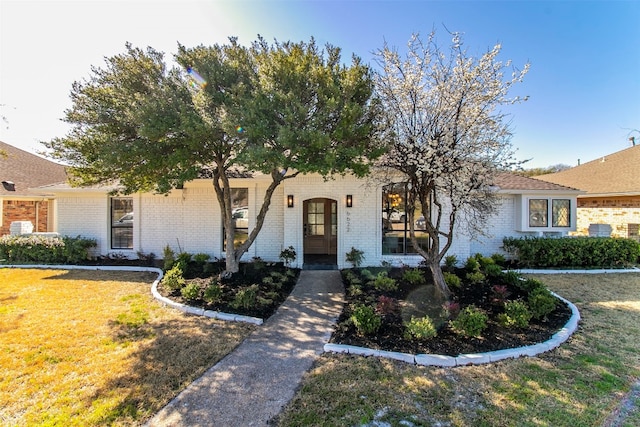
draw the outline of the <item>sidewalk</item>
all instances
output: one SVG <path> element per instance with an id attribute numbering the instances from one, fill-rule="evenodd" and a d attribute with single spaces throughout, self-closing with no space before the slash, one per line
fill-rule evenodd
<path id="1" fill-rule="evenodd" d="M 317 357 L 323 352 L 323 346 L 330 338 L 334 324 L 341 312 L 344 296 L 340 273 L 336 271 L 315 271 L 303 270 L 292 293 L 278 311 L 233 351 L 191 384 L 148 422 L 147 426 L 265 426 L 293 397 L 304 373 L 308 371 Z"/>

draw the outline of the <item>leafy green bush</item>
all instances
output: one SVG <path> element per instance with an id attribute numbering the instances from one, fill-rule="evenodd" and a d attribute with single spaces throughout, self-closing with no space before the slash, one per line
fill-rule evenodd
<path id="1" fill-rule="evenodd" d="M 211 257 L 209 254 L 203 253 L 198 253 L 194 255 L 193 256 L 193 261 L 197 264 L 203 266 L 209 261 Z"/>
<path id="2" fill-rule="evenodd" d="M 409 322 L 405 323 L 406 333 L 409 339 L 412 338 L 420 340 L 423 340 L 435 337 L 437 334 L 437 330 L 432 320 L 429 316 L 425 316 L 421 318 L 416 318 L 412 316 L 411 320 Z"/>
<path id="3" fill-rule="evenodd" d="M 487 326 L 488 317 L 486 313 L 480 309 L 472 305 L 470 305 L 462 309 L 456 319 L 451 321 L 451 325 L 455 331 L 466 336 L 475 337 L 479 337 L 486 328 Z"/>
<path id="4" fill-rule="evenodd" d="M 449 255 L 445 257 L 445 267 L 450 270 L 451 270 L 457 266 L 458 260 L 456 256 L 454 255 Z"/>
<path id="5" fill-rule="evenodd" d="M 474 257 L 478 262 L 480 266 L 481 269 L 485 269 L 487 266 L 495 264 L 495 263 L 494 259 L 490 257 L 486 257 L 479 253 L 475 253 Z"/>
<path id="6" fill-rule="evenodd" d="M 498 320 L 503 326 L 510 327 L 524 328 L 528 326 L 532 316 L 532 314 L 527 304 L 524 301 L 517 300 L 513 301 L 509 301 L 505 303 L 505 312 L 498 315 Z"/>
<path id="7" fill-rule="evenodd" d="M 370 306 L 360 305 L 355 308 L 351 316 L 351 319 L 358 332 L 363 335 L 368 335 L 375 334 L 380 328 L 382 321 L 380 317 L 375 313 L 375 309 Z"/>
<path id="8" fill-rule="evenodd" d="M 584 267 L 588 268 L 597 267 L 620 267 L 637 263 L 640 257 L 640 243 L 630 239 L 601 237 L 580 237 L 546 238 L 536 237 L 518 238 L 508 237 L 503 239 L 503 248 L 515 258 L 522 267 L 538 268 L 567 267 Z"/>
<path id="9" fill-rule="evenodd" d="M 473 257 L 468 257 L 465 263 L 464 269 L 469 272 L 479 272 L 480 270 L 480 264 L 477 258 Z"/>
<path id="10" fill-rule="evenodd" d="M 282 250 L 279 256 L 279 258 L 283 260 L 285 266 L 289 266 L 291 262 L 295 261 L 297 255 L 295 250 L 293 246 L 289 246 L 289 247 Z"/>
<path id="11" fill-rule="evenodd" d="M 189 283 L 180 290 L 182 297 L 188 300 L 193 301 L 199 299 L 201 291 L 200 286 L 196 283 Z"/>
<path id="12" fill-rule="evenodd" d="M 383 292 L 391 292 L 397 290 L 398 286 L 395 279 L 388 277 L 388 273 L 385 271 L 378 273 L 373 283 L 375 288 L 376 289 Z"/>
<path id="13" fill-rule="evenodd" d="M 203 299 L 207 302 L 211 304 L 215 304 L 221 301 L 223 295 L 223 291 L 220 285 L 216 280 L 212 280 L 209 284 L 205 289 L 203 295 Z"/>
<path id="14" fill-rule="evenodd" d="M 421 270 L 416 268 L 412 269 L 404 270 L 402 277 L 403 280 L 415 286 L 416 285 L 425 284 L 426 280 Z"/>
<path id="15" fill-rule="evenodd" d="M 361 270 L 360 271 L 360 275 L 363 279 L 368 281 L 373 280 L 374 280 L 376 276 L 368 269 L 363 269 Z"/>
<path id="16" fill-rule="evenodd" d="M 500 277 L 503 275 L 502 268 L 498 265 L 494 263 L 495 264 L 487 264 L 484 268 L 484 272 L 488 277 L 493 278 Z"/>
<path id="17" fill-rule="evenodd" d="M 501 277 L 502 281 L 506 284 L 517 287 L 520 287 L 520 283 L 522 280 L 522 276 L 518 272 L 512 270 L 505 272 Z"/>
<path id="18" fill-rule="evenodd" d="M 352 264 L 354 268 L 359 268 L 365 258 L 364 256 L 364 252 L 353 247 L 352 247 L 350 251 L 346 253 L 346 261 Z"/>
<path id="19" fill-rule="evenodd" d="M 538 319 L 542 319 L 555 310 L 558 301 L 556 297 L 555 298 L 547 288 L 539 288 L 530 293 L 528 300 L 528 304 L 534 318 Z"/>
<path id="20" fill-rule="evenodd" d="M 182 267 L 183 271 L 186 271 L 192 259 L 192 254 L 191 254 L 187 252 L 181 252 L 177 255 L 176 259 L 176 263 L 180 264 Z"/>
<path id="21" fill-rule="evenodd" d="M 233 308 L 238 309 L 240 308 L 249 309 L 256 307 L 259 287 L 256 283 L 247 287 L 242 288 L 237 292 L 231 305 Z"/>
<path id="22" fill-rule="evenodd" d="M 486 278 L 485 274 L 479 271 L 473 271 L 475 272 L 470 272 L 466 274 L 466 278 L 470 283 L 475 284 L 479 284 L 483 282 Z"/>
<path id="23" fill-rule="evenodd" d="M 180 264 L 176 264 L 165 274 L 162 280 L 162 284 L 172 291 L 180 290 L 185 284 L 185 280 L 183 276 L 183 271 Z"/>
<path id="24" fill-rule="evenodd" d="M 490 255 L 494 262 L 500 266 L 505 266 L 507 262 L 507 261 L 504 255 L 497 253 Z"/>
<path id="25" fill-rule="evenodd" d="M 175 261 L 175 253 L 172 248 L 168 245 L 166 245 L 163 250 L 163 269 L 164 271 L 168 271 L 172 269 L 174 265 Z"/>
<path id="26" fill-rule="evenodd" d="M 90 259 L 89 250 L 97 246 L 97 242 L 95 239 L 83 238 L 79 236 L 74 238 L 65 236 L 37 235 L 5 235 L 0 238 L 0 259 L 7 263 L 27 263 L 50 264 L 54 263 L 65 264 L 76 264 Z"/>
<path id="27" fill-rule="evenodd" d="M 445 281 L 445 282 L 449 288 L 459 288 L 461 285 L 462 281 L 461 281 L 460 277 L 453 273 L 448 272 L 444 271 L 443 274 Z"/>
<path id="28" fill-rule="evenodd" d="M 524 280 L 518 280 L 515 285 L 522 290 L 530 294 L 540 289 L 547 289 L 544 283 L 536 279 L 526 279 Z"/>

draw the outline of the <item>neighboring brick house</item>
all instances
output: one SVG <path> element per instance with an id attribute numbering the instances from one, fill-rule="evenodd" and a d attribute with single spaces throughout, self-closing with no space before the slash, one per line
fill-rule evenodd
<path id="1" fill-rule="evenodd" d="M 33 226 L 33 232 L 46 232 L 55 230 L 53 211 L 54 205 L 52 194 L 37 188 L 45 185 L 66 182 L 65 167 L 0 141 L 0 180 L 2 184 L 0 188 L 0 235 L 10 234 L 10 224 L 15 221 L 29 221 Z"/>
<path id="2" fill-rule="evenodd" d="M 583 190 L 584 194 L 578 196 L 578 220 L 576 234 L 585 235 L 607 234 L 616 237 L 631 238 L 639 240 L 640 214 L 640 144 L 628 148 L 561 172 L 539 176 L 538 179 Z"/>
<path id="3" fill-rule="evenodd" d="M 243 258 L 259 257 L 266 261 L 278 261 L 280 252 L 291 245 L 298 255 L 293 265 L 297 267 L 316 263 L 318 259 L 341 268 L 348 267 L 345 254 L 354 248 L 364 251 L 364 265 L 375 266 L 383 262 L 396 264 L 417 265 L 422 259 L 408 242 L 407 233 L 410 226 L 405 215 L 406 184 L 397 182 L 386 185 L 348 175 L 326 180 L 319 175 L 309 174 L 286 180 L 275 190 L 262 230 Z M 210 179 L 198 179 L 186 183 L 166 196 L 147 193 L 119 196 L 112 195 L 110 187 L 72 188 L 67 184 L 46 187 L 56 198 L 57 231 L 61 234 L 94 238 L 98 241 L 97 252 L 102 255 L 115 254 L 134 258 L 142 253 L 162 256 L 164 248 L 170 246 L 175 252 L 204 253 L 217 258 L 224 258 L 224 233 L 218 202 Z M 495 187 L 500 199 L 498 212 L 487 224 L 486 235 L 473 238 L 466 235 L 461 218 L 450 254 L 455 254 L 460 261 L 475 253 L 489 255 L 500 252 L 504 236 L 547 235 L 565 235 L 575 229 L 577 190 L 511 174 L 498 176 Z M 269 176 L 256 175 L 250 178 L 236 177 L 230 179 L 236 224 L 236 240 L 242 240 L 252 228 L 270 180 Z M 419 210 L 415 216 L 415 228 L 422 234 Z"/>

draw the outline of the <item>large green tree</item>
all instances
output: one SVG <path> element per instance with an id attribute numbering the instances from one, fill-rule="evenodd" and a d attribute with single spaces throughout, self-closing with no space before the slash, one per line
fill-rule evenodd
<path id="1" fill-rule="evenodd" d="M 379 104 L 373 96 L 374 86 L 370 69 L 355 56 L 349 66 L 342 64 L 340 49 L 329 45 L 320 50 L 313 39 L 309 42 L 268 44 L 262 37 L 246 48 L 232 38 L 227 44 L 189 48 L 180 45 L 174 59 L 179 66 L 168 68 L 163 54 L 151 48 L 144 50 L 127 45 L 126 53 L 106 59 L 106 68 L 93 68 L 89 79 L 74 83 L 71 94 L 73 105 L 64 117 L 73 126 L 69 134 L 46 143 L 53 157 L 68 163 L 75 185 L 117 182 L 124 193 L 147 191 L 165 193 L 200 175 L 204 169 L 210 174 L 222 214 L 226 235 L 226 272 L 237 272 L 240 258 L 254 242 L 263 225 L 274 191 L 283 181 L 304 173 L 319 173 L 325 176 L 346 172 L 361 176 L 367 173 L 372 160 L 382 154 L 383 148 L 376 132 Z M 272 177 L 254 226 L 244 244 L 234 247 L 234 229 L 229 175 L 262 173 Z"/>

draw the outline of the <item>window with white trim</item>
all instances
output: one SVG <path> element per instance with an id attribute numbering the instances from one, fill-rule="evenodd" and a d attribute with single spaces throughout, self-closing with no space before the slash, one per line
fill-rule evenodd
<path id="1" fill-rule="evenodd" d="M 565 199 L 532 198 L 528 200 L 528 227 L 533 228 L 566 227 L 571 227 L 571 199 Z"/>
<path id="2" fill-rule="evenodd" d="M 133 249 L 133 224 L 134 220 L 133 201 L 133 197 L 115 197 L 110 199 L 111 241 L 111 249 Z"/>

